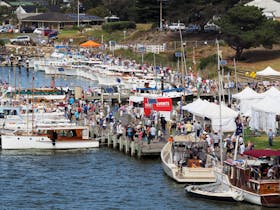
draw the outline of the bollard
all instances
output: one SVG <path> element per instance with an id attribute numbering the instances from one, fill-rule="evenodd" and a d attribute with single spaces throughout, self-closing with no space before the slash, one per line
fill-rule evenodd
<path id="1" fill-rule="evenodd" d="M 142 148 L 140 143 L 138 143 L 137 148 L 137 157 L 140 158 L 141 158 L 142 152 Z"/>
<path id="2" fill-rule="evenodd" d="M 133 140 L 131 143 L 131 156 L 134 156 L 135 154 L 135 142 Z"/>
<path id="3" fill-rule="evenodd" d="M 123 151 L 123 141 L 124 141 L 122 137 L 119 139 L 119 150 L 122 151 Z"/>
<path id="4" fill-rule="evenodd" d="M 109 133 L 108 132 L 108 137 L 107 144 L 108 142 L 108 147 L 110 147 L 112 143 L 112 139 L 113 135 Z"/>
<path id="5" fill-rule="evenodd" d="M 113 147 L 114 149 L 118 147 L 117 146 L 118 140 L 116 136 L 113 136 Z"/>
<path id="6" fill-rule="evenodd" d="M 125 153 L 128 154 L 130 150 L 130 140 L 127 138 L 126 137 L 125 144 Z"/>

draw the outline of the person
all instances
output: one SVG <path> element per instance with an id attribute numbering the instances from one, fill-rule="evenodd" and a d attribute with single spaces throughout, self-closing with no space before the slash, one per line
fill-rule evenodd
<path id="1" fill-rule="evenodd" d="M 272 167 L 268 170 L 267 174 L 267 178 L 272 179 L 274 179 L 275 171 L 274 172 L 274 167 Z"/>
<path id="2" fill-rule="evenodd" d="M 169 139 L 168 137 L 168 142 L 173 142 L 174 141 L 173 136 L 174 135 L 170 135 Z"/>
<path id="3" fill-rule="evenodd" d="M 240 143 L 239 152 L 242 156 L 245 151 L 245 146 L 243 142 Z"/>
<path id="4" fill-rule="evenodd" d="M 268 135 L 268 140 L 269 146 L 273 146 L 273 141 L 274 133 L 271 128 L 270 128 L 267 135 Z"/>
<path id="5" fill-rule="evenodd" d="M 52 144 L 54 147 L 56 142 L 57 136 L 57 135 L 56 131 L 54 131 L 51 139 L 52 140 Z"/>
<path id="6" fill-rule="evenodd" d="M 117 139 L 119 140 L 120 137 L 123 136 L 123 127 L 120 121 L 119 120 L 117 127 Z"/>

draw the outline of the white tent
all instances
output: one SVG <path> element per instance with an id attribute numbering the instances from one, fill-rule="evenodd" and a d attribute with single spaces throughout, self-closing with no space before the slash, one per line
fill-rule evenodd
<path id="1" fill-rule="evenodd" d="M 259 76 L 280 76 L 280 72 L 279 72 L 275 70 L 269 66 L 263 70 L 262 70 L 255 73 Z"/>
<path id="2" fill-rule="evenodd" d="M 276 129 L 276 115 L 280 115 L 280 105 L 279 107 L 280 100 L 279 98 L 271 97 L 267 96 L 254 105 L 252 105 L 252 117 L 250 121 L 250 127 L 254 129 L 261 130 L 265 131 L 266 132 L 271 128 L 275 133 Z"/>
<path id="3" fill-rule="evenodd" d="M 280 16 L 280 3 L 276 1 L 272 0 L 255 0 L 250 2 L 244 5 L 249 6 L 255 6 L 259 8 L 263 9 L 263 13 L 269 18 L 273 17 L 274 18 L 279 18 Z"/>
<path id="4" fill-rule="evenodd" d="M 239 104 L 240 110 L 241 113 L 247 116 L 250 116 L 251 114 L 251 107 L 254 103 L 255 104 L 260 101 L 263 97 L 262 95 L 256 92 L 252 89 L 250 87 L 246 87 L 245 89 L 238 93 L 233 95 L 232 97 L 238 100 L 239 100 Z"/>
<path id="5" fill-rule="evenodd" d="M 273 87 L 270 88 L 270 89 L 265 92 L 260 94 L 264 98 L 268 96 L 269 97 L 279 97 L 280 99 L 280 92 L 277 88 Z"/>
<path id="6" fill-rule="evenodd" d="M 220 106 L 214 103 L 211 103 L 207 101 L 199 99 L 187 105 L 182 107 L 183 110 L 187 110 L 195 116 L 197 116 L 205 118 L 205 117 L 211 120 L 212 129 L 217 132 L 219 131 L 220 123 Z M 222 104 L 221 106 L 221 115 L 222 127 L 222 131 L 225 132 L 235 131 L 236 128 L 235 121 L 234 121 L 238 114 L 238 113 Z"/>

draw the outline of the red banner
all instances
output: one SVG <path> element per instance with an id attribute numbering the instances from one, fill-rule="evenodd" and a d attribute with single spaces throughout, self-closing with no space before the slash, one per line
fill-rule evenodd
<path id="1" fill-rule="evenodd" d="M 157 111 L 172 111 L 172 99 L 170 98 L 160 98 L 154 99 L 144 98 L 144 112 L 145 116 L 149 116 L 152 110 Z"/>

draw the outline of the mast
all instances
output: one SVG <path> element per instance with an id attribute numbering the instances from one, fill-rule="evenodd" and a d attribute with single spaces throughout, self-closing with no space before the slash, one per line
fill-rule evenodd
<path id="1" fill-rule="evenodd" d="M 182 57 L 182 64 L 183 68 L 182 69 L 182 82 L 184 93 L 182 99 L 183 97 L 183 101 L 185 101 L 185 88 L 186 84 L 185 83 L 186 79 L 185 81 L 185 76 L 187 73 L 186 60 L 185 51 L 183 43 L 182 34 L 181 28 L 179 26 L 180 38 L 181 45 Z"/>
<path id="2" fill-rule="evenodd" d="M 32 134 L 34 131 L 34 106 L 33 108 L 34 104 L 34 72 L 33 70 L 32 81 L 32 98 L 31 102 L 32 106 Z"/>
<path id="3" fill-rule="evenodd" d="M 218 78 L 218 87 L 219 105 L 219 127 L 220 145 L 220 158 L 221 166 L 223 166 L 223 149 L 222 132 L 222 111 L 221 90 L 221 76 L 220 59 L 220 49 L 219 42 L 220 41 L 216 40 L 217 48 L 217 56 Z"/>

